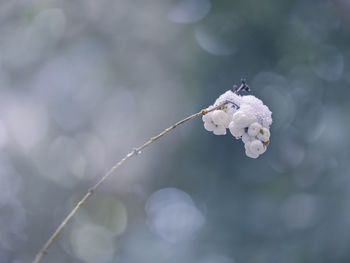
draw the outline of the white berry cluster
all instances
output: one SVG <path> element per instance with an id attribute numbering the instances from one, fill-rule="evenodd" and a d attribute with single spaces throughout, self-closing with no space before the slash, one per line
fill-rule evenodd
<path id="1" fill-rule="evenodd" d="M 268 107 L 259 99 L 251 95 L 245 96 L 241 96 L 229 90 L 220 96 L 213 105 L 206 109 L 210 111 L 202 117 L 205 129 L 212 132 L 216 135 L 225 135 L 228 128 L 233 136 L 238 139 L 242 139 L 245 146 L 246 155 L 251 158 L 256 158 L 265 152 L 270 140 L 270 132 L 269 128 L 272 122 L 271 114 L 272 114 Z M 226 104 L 219 109 L 211 111 L 211 110 L 224 103 Z"/>

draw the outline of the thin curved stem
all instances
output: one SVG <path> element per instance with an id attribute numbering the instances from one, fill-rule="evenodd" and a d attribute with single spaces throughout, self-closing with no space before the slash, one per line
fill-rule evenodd
<path id="1" fill-rule="evenodd" d="M 39 263 L 44 255 L 47 254 L 48 249 L 66 225 L 69 222 L 79 209 L 105 180 L 111 176 L 115 171 L 119 167 L 127 160 L 137 154 L 142 150 L 178 126 L 190 120 L 213 111 L 222 107 L 229 102 L 225 102 L 209 110 L 206 109 L 191 115 L 179 121 L 173 125 L 164 130 L 157 135 L 151 138 L 146 142 L 140 146 L 134 149 L 127 154 L 106 173 L 94 186 L 92 186 L 84 196 L 76 205 L 73 209 L 66 217 L 57 228 L 44 245 L 42 249 L 37 253 L 35 258 L 31 263 Z M 237 93 L 240 89 L 235 92 Z"/>
<path id="2" fill-rule="evenodd" d="M 173 125 L 164 130 L 156 136 L 152 137 L 142 145 L 133 149 L 132 151 L 127 154 L 106 173 L 95 185 L 91 187 L 83 197 L 76 205 L 72 210 L 65 218 L 50 237 L 39 252 L 36 254 L 35 258 L 31 263 L 39 263 L 44 255 L 47 254 L 47 250 L 52 244 L 66 225 L 72 218 L 80 208 L 104 181 L 110 177 L 115 171 L 119 167 L 127 160 L 137 154 L 142 150 L 178 126 L 190 120 L 213 111 L 221 108 L 231 102 L 227 101 L 215 107 L 210 109 L 211 110 L 206 109 L 191 115 L 179 121 Z M 233 92 L 237 94 L 246 87 L 246 83 L 242 81 L 242 84 Z"/>

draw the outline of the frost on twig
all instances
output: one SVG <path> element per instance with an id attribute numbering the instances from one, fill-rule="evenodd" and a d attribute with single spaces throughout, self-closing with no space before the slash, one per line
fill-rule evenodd
<path id="1" fill-rule="evenodd" d="M 259 99 L 254 96 L 250 95 L 241 96 L 235 92 L 228 90 L 217 99 L 214 104 L 208 107 L 208 110 L 213 109 L 218 106 L 224 104 L 221 108 L 209 112 L 202 117 L 205 129 L 212 132 L 216 135 L 225 135 L 228 128 L 234 137 L 243 141 L 246 155 L 251 158 L 256 158 L 265 152 L 270 140 L 270 126 L 272 123 L 272 114 L 268 107 Z"/>

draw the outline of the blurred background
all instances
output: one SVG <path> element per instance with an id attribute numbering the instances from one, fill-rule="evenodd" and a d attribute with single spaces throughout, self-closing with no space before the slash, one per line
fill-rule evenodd
<path id="1" fill-rule="evenodd" d="M 0 1 L 0 262 L 30 262 L 57 226 L 89 188 L 115 163 L 131 150 L 173 123 L 212 104 L 218 96 L 246 77 L 254 95 L 262 99 L 273 113 L 274 122 L 271 128 L 271 143 L 267 152 L 255 160 L 245 156 L 243 144 L 230 135 L 217 136 L 205 131 L 201 119 L 195 119 L 176 129 L 129 161 L 99 189 L 64 230 L 42 262 L 126 263 L 151 262 L 217 263 L 326 262 L 350 262 L 350 182 L 349 149 L 350 19 L 350 0 L 224 0 L 220 1 L 200 0 L 88 0 L 84 1 L 42 0 Z"/>

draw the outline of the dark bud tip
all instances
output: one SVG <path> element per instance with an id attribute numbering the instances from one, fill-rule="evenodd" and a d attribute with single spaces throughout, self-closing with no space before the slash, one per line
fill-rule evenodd
<path id="1" fill-rule="evenodd" d="M 244 77 L 243 79 L 242 77 L 241 82 L 242 87 L 243 85 L 242 90 L 246 92 L 250 92 L 251 89 L 250 88 L 247 83 L 247 81 Z"/>

